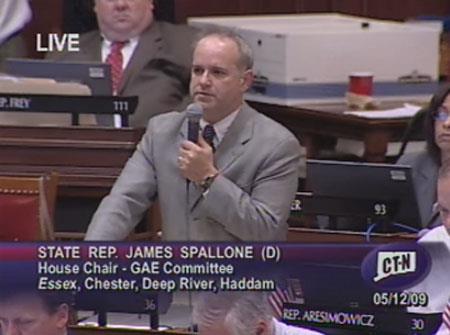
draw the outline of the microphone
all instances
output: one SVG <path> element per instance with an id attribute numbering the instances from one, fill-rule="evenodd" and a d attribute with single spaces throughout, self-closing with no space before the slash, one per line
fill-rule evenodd
<path id="1" fill-rule="evenodd" d="M 200 129 L 200 120 L 202 116 L 203 112 L 203 108 L 199 104 L 193 103 L 188 106 L 186 110 L 186 114 L 188 122 L 188 132 L 187 136 L 188 140 L 192 142 L 197 143 Z M 191 222 L 190 224 L 189 201 L 190 197 L 189 194 L 189 190 L 190 180 L 186 178 L 186 194 L 185 217 L 187 225 L 187 230 L 188 240 L 191 240 L 190 236 Z"/>
<path id="2" fill-rule="evenodd" d="M 194 103 L 192 103 L 187 107 L 186 111 L 188 122 L 188 132 L 187 137 L 189 141 L 196 143 L 198 142 L 198 138 L 200 129 L 200 120 L 202 116 L 203 112 L 201 105 Z"/>

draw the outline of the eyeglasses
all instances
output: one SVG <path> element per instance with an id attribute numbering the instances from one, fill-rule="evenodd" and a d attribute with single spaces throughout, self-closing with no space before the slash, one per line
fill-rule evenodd
<path id="1" fill-rule="evenodd" d="M 435 121 L 437 121 L 446 122 L 449 117 L 450 112 L 448 108 L 444 106 L 440 106 L 433 114 L 433 117 Z"/>

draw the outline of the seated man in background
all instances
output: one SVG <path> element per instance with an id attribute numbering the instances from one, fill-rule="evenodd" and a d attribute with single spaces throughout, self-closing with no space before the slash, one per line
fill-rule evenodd
<path id="1" fill-rule="evenodd" d="M 450 166 L 450 162 L 446 162 L 439 170 L 439 173 L 437 185 L 437 195 L 438 199 L 437 206 L 440 216 L 441 224 L 427 232 L 423 236 L 418 242 L 441 242 L 447 245 L 450 252 Z"/>
<path id="2" fill-rule="evenodd" d="M 13 57 L 26 57 L 27 53 L 25 43 L 20 33 L 23 28 L 30 20 L 32 15 L 28 0 L 1 0 L 0 3 L 0 72 L 2 72 L 3 66 L 3 62 L 6 58 Z"/>
<path id="3" fill-rule="evenodd" d="M 13 290 L 2 290 L 0 293 L 0 334 L 5 335 L 68 335 L 67 327 L 69 319 L 69 306 L 61 293 L 40 292 L 35 289 L 31 290 L 11 289 Z"/>
<path id="4" fill-rule="evenodd" d="M 113 240 L 124 239 L 142 218 L 149 206 L 158 198 L 161 207 L 162 221 L 162 236 L 164 240 L 231 241 L 242 241 L 287 240 L 287 221 L 296 190 L 302 149 L 294 135 L 281 125 L 254 110 L 244 102 L 244 94 L 253 82 L 253 60 L 251 48 L 240 36 L 231 31 L 219 28 L 205 34 L 197 43 L 194 50 L 190 89 L 196 108 L 202 110 L 200 124 L 203 136 L 199 135 L 197 144 L 187 140 L 189 131 L 186 113 L 169 113 L 152 118 L 142 139 L 133 155 L 128 161 L 110 193 L 101 203 L 88 229 L 86 238 L 90 240 Z"/>
<path id="5" fill-rule="evenodd" d="M 212 334 L 217 335 L 318 335 L 322 333 L 303 328 L 287 325 L 273 317 L 270 306 L 267 301 L 267 293 L 255 291 L 253 292 L 241 292 L 199 293 L 194 302 L 193 317 L 194 324 L 197 325 L 199 335 L 208 335 Z"/>
<path id="6" fill-rule="evenodd" d="M 444 164 L 439 171 L 437 190 L 438 198 L 438 207 L 442 224 L 430 230 L 421 237 L 418 242 L 426 248 L 430 254 L 432 262 L 430 273 L 418 284 L 409 290 L 415 292 L 424 292 L 428 294 L 429 300 L 428 305 L 424 307 L 414 307 L 408 308 L 408 312 L 421 313 L 442 313 L 446 307 L 450 294 L 449 276 L 450 272 L 450 165 Z"/>
<path id="7" fill-rule="evenodd" d="M 187 100 L 191 59 L 191 47 L 195 32 L 190 27 L 155 21 L 153 14 L 154 5 L 152 0 L 117 1 L 103 0 L 95 0 L 94 10 L 98 21 L 99 29 L 82 35 L 80 39 L 80 52 L 55 52 L 49 55 L 51 59 L 59 61 L 99 61 L 106 62 L 111 64 L 113 88 L 114 94 L 125 96 L 139 96 L 139 104 L 134 114 L 130 116 L 130 126 L 144 128 L 151 116 L 178 109 L 184 109 L 179 105 L 187 105 Z M 113 124 L 100 117 L 99 122 L 109 126 Z"/>

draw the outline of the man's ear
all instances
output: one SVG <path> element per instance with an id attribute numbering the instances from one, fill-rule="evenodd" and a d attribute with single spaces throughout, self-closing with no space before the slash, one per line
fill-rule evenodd
<path id="1" fill-rule="evenodd" d="M 243 75 L 240 80 L 243 91 L 244 92 L 246 91 L 252 86 L 254 78 L 253 72 L 251 69 L 244 71 Z"/>
<path id="2" fill-rule="evenodd" d="M 267 321 L 263 320 L 261 321 L 259 321 L 256 327 L 256 330 L 255 335 L 272 335 L 271 327 L 271 323 Z"/>
<path id="3" fill-rule="evenodd" d="M 65 303 L 60 305 L 55 313 L 56 320 L 56 324 L 59 329 L 64 329 L 68 326 L 69 318 L 69 306 Z"/>

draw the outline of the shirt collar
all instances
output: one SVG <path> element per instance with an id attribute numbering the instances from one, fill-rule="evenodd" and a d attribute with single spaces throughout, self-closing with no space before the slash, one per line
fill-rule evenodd
<path id="1" fill-rule="evenodd" d="M 227 116 L 223 119 L 217 122 L 212 125 L 214 128 L 216 135 L 216 140 L 218 145 L 222 140 L 226 133 L 228 129 L 236 117 L 239 111 L 240 111 L 240 106 L 239 108 Z M 208 123 L 202 118 L 200 121 L 200 126 L 202 130 Z"/>
<path id="2" fill-rule="evenodd" d="M 132 45 L 130 46 L 132 46 L 137 44 L 139 40 L 139 36 L 135 36 L 137 37 L 130 38 L 125 45 L 126 46 Z M 106 36 L 102 35 L 101 34 L 104 46 L 110 49 L 113 42 L 105 37 Z"/>
<path id="3" fill-rule="evenodd" d="M 123 68 L 124 70 L 127 66 L 134 52 L 137 47 L 139 40 L 139 36 L 133 38 L 130 38 L 128 41 L 123 47 L 121 51 L 122 51 L 123 59 Z M 103 41 L 102 39 L 101 52 L 101 58 L 104 63 L 111 51 L 112 43 L 113 42 L 109 40 L 103 35 L 102 34 Z"/>

